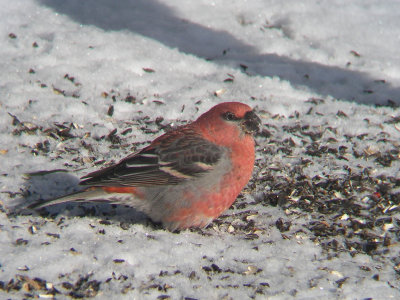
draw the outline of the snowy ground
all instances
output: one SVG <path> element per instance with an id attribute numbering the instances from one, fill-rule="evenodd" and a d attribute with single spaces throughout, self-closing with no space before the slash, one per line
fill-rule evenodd
<path id="1" fill-rule="evenodd" d="M 67 298 L 97 297 L 103 299 L 266 299 L 398 299 L 400 295 L 400 159 L 400 58 L 398 54 L 400 42 L 400 2 L 395 0 L 241 1 L 71 0 L 0 0 L 0 160 L 0 298 L 44 297 Z M 168 127 L 191 121 L 217 103 L 229 100 L 241 101 L 255 107 L 263 122 L 263 130 L 257 137 L 257 159 L 253 179 L 229 211 L 204 230 L 189 230 L 176 234 L 155 227 L 142 215 L 130 209 L 106 205 L 72 204 L 55 206 L 40 215 L 10 215 L 11 207 L 65 194 L 74 190 L 80 176 L 121 158 L 151 141 Z"/>

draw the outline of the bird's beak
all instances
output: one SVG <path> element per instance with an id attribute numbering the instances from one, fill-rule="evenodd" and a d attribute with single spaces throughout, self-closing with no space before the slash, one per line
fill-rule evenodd
<path id="1" fill-rule="evenodd" d="M 245 115 L 242 122 L 242 128 L 244 131 L 245 132 L 249 134 L 252 134 L 259 131 L 259 127 L 261 123 L 261 119 L 253 112 L 255 111 L 248 111 Z"/>

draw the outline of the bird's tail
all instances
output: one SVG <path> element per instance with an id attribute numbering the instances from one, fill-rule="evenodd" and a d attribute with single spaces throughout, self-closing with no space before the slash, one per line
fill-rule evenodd
<path id="1" fill-rule="evenodd" d="M 90 201 L 100 201 L 105 198 L 106 194 L 104 190 L 100 188 L 92 187 L 81 191 L 76 192 L 68 195 L 57 198 L 34 203 L 26 207 L 29 209 L 38 209 L 49 206 L 73 201 L 77 202 Z"/>

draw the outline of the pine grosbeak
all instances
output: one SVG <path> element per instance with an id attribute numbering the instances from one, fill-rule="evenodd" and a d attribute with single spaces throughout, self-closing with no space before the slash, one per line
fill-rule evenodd
<path id="1" fill-rule="evenodd" d="M 29 208 L 38 208 L 70 201 L 107 201 L 112 203 L 126 205 L 144 212 L 155 222 L 161 222 L 163 226 L 172 231 L 192 227 L 204 227 L 230 207 L 251 177 L 255 158 L 254 140 L 252 134 L 258 130 L 261 121 L 248 105 L 237 102 L 226 102 L 215 106 L 201 116 L 193 123 L 180 127 L 157 138 L 146 148 L 123 159 L 119 163 L 91 173 L 83 177 L 80 185 L 87 186 L 85 190 L 62 197 L 33 205 Z"/>

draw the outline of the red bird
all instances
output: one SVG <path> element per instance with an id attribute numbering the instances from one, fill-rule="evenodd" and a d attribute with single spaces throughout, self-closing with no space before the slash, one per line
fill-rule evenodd
<path id="1" fill-rule="evenodd" d="M 128 156 L 115 165 L 93 172 L 83 177 L 79 185 L 88 186 L 82 191 L 30 206 L 30 208 L 38 208 L 70 201 L 103 201 L 130 206 L 145 213 L 155 222 L 161 222 L 163 226 L 172 231 L 192 227 L 204 227 L 230 207 L 251 177 L 255 158 L 255 149 L 253 135 L 259 129 L 260 119 L 247 104 L 236 102 L 227 102 L 216 105 L 193 122 L 169 132 L 155 139 L 149 146 L 138 152 Z"/>

